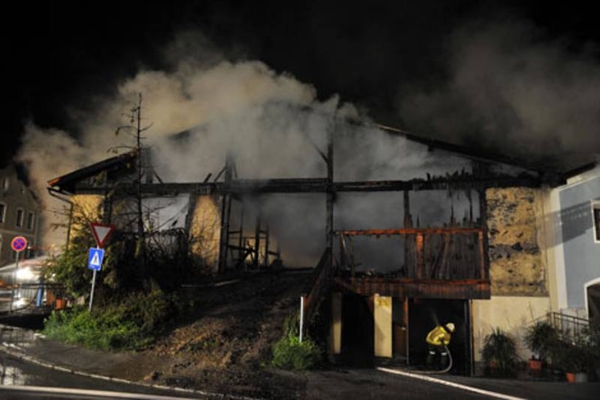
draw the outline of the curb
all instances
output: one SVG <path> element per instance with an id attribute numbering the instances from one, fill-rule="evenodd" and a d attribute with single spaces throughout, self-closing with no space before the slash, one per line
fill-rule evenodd
<path id="1" fill-rule="evenodd" d="M 76 375 L 108 381 L 122 383 L 150 388 L 184 393 L 195 394 L 210 397 L 240 400 L 266 400 L 266 399 L 209 392 L 201 390 L 154 384 L 128 380 L 114 377 L 95 374 L 59 366 L 47 362 L 26 354 L 24 349 L 18 347 L 2 341 L 0 348 L 1 351 L 19 360 L 26 361 L 50 369 Z M 20 353 L 11 349 L 15 348 L 23 353 Z"/>

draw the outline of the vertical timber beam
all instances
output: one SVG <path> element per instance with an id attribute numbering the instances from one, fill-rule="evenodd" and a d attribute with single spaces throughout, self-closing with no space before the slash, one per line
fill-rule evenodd
<path id="1" fill-rule="evenodd" d="M 231 205 L 231 195 L 225 189 L 222 199 L 220 236 L 218 266 L 218 273 L 222 273 L 225 272 L 227 261 L 227 250 L 229 238 L 229 228 Z M 227 157 L 225 169 L 225 188 L 228 188 L 232 179 L 233 168 L 232 167 L 232 162 L 229 154 Z"/>
<path id="2" fill-rule="evenodd" d="M 269 226 L 267 223 L 265 230 L 265 253 L 264 266 L 266 269 L 269 265 L 269 245 L 270 239 Z"/>
<path id="3" fill-rule="evenodd" d="M 479 200 L 480 228 L 482 229 L 482 246 L 480 243 L 480 247 L 483 251 L 482 259 L 483 269 L 481 279 L 489 279 L 489 270 L 490 266 L 489 259 L 489 246 L 488 235 L 487 212 L 487 208 L 486 187 L 482 185 L 478 188 Z M 487 166 L 481 163 L 477 167 L 477 172 L 484 175 L 487 171 Z"/>
<path id="4" fill-rule="evenodd" d="M 239 229 L 238 248 L 238 262 L 240 265 L 240 267 L 244 267 L 244 259 L 245 249 L 243 248 L 245 244 L 244 241 L 244 233 L 243 229 L 244 219 L 244 203 L 242 200 L 241 208 L 241 212 Z"/>
<path id="5" fill-rule="evenodd" d="M 410 212 L 410 200 L 409 191 L 405 190 L 403 193 L 404 222 L 404 228 L 412 228 L 412 218 Z M 404 256 L 407 276 L 410 277 L 414 276 L 412 273 L 412 260 L 410 256 L 410 242 L 412 238 L 411 235 L 407 235 L 404 239 Z"/>
<path id="6" fill-rule="evenodd" d="M 255 232 L 255 241 L 254 245 L 255 249 L 255 257 L 253 261 L 253 266 L 255 270 L 257 270 L 260 264 L 260 234 L 261 218 L 260 213 L 257 217 L 256 221 Z"/>
<path id="7" fill-rule="evenodd" d="M 417 279 L 422 279 L 425 277 L 424 254 L 424 237 L 422 233 L 416 234 L 415 242 L 416 252 L 415 250 L 416 262 L 416 275 Z"/>
<path id="8" fill-rule="evenodd" d="M 327 177 L 326 212 L 326 249 L 329 253 L 329 263 L 328 267 L 331 267 L 333 258 L 332 256 L 333 246 L 333 236 L 334 234 L 333 229 L 334 207 L 334 198 L 335 194 L 333 190 L 334 171 L 333 162 L 334 164 L 333 155 L 333 132 L 334 128 L 330 125 L 329 130 L 329 135 L 327 147 L 327 154 L 326 158 L 327 166 Z M 330 122 L 331 125 L 334 122 Z"/>

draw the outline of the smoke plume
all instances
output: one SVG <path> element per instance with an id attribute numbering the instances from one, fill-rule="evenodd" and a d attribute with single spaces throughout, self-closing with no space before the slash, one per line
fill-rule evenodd
<path id="1" fill-rule="evenodd" d="M 568 153 L 600 153 L 600 91 L 596 90 L 600 82 L 600 66 L 595 58 L 598 49 L 590 44 L 576 45 L 567 38 L 547 39 L 546 32 L 529 22 L 512 17 L 499 21 L 475 21 L 458 28 L 448 42 L 447 73 L 450 80 L 429 92 L 416 90 L 398 100 L 398 109 L 404 121 L 411 127 L 456 141 L 461 138 L 488 148 L 522 157 L 557 155 Z"/>
<path id="2" fill-rule="evenodd" d="M 210 172 L 214 177 L 222 169 L 228 156 L 234 160 L 239 178 L 263 178 L 326 177 L 326 166 L 319 152 L 325 152 L 329 134 L 335 141 L 335 180 L 409 179 L 469 169 L 468 161 L 452 155 L 429 151 L 426 147 L 389 134 L 366 123 L 351 123 L 346 117 L 367 121 L 369 117 L 359 114 L 351 104 L 341 102 L 339 98 L 319 99 L 314 86 L 299 81 L 289 74 L 276 72 L 262 62 L 254 60 L 230 60 L 221 54 L 202 37 L 187 32 L 163 51 L 170 68 L 163 70 L 144 70 L 117 85 L 115 96 L 98 101 L 94 112 L 75 110 L 72 115 L 77 131 L 69 133 L 54 129 L 44 130 L 32 123 L 27 126 L 18 159 L 26 164 L 38 192 L 42 197 L 50 219 L 63 217 L 58 213 L 51 213 L 58 207 L 56 200 L 46 195 L 46 181 L 131 149 L 135 142 L 127 129 L 116 130 L 131 123 L 131 108 L 137 106 L 138 96 L 142 96 L 142 121 L 144 146 L 152 148 L 154 167 L 163 182 L 201 182 Z M 323 251 L 325 234 L 325 195 L 284 196 L 280 195 L 248 199 L 255 214 L 261 213 L 268 221 L 291 265 L 309 265 Z M 401 226 L 402 194 L 387 195 L 339 195 L 336 206 L 335 229 L 385 228 Z M 435 110 L 446 105 L 447 92 L 427 96 L 419 95 L 409 104 L 415 124 L 434 114 L 433 123 L 443 124 Z M 450 207 L 444 194 L 438 201 L 431 196 L 413 204 L 415 216 L 423 206 L 440 212 L 428 219 L 427 224 L 435 225 L 447 220 Z M 484 77 L 468 73 L 459 68 L 457 76 L 475 86 Z M 469 122 L 487 122 L 491 133 L 495 132 L 493 113 Z M 45 243 L 60 243 L 65 237 L 48 234 Z M 392 259 L 397 252 L 376 250 L 385 265 L 385 255 Z M 468 97 L 461 85 L 452 88 L 457 96 Z M 458 122 L 455 126 L 437 126 L 452 133 L 460 131 Z M 496 107 L 502 96 L 487 101 L 487 107 Z M 471 59 L 463 51 L 456 60 Z"/>

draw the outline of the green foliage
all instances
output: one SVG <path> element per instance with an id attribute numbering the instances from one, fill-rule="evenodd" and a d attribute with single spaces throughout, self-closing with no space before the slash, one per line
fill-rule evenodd
<path id="1" fill-rule="evenodd" d="M 305 337 L 301 343 L 298 334 L 299 331 L 297 314 L 286 318 L 284 325 L 284 334 L 280 340 L 273 345 L 273 352 L 272 365 L 278 368 L 289 370 L 306 370 L 315 368 L 319 363 L 321 359 L 321 349 L 309 337 Z"/>
<path id="2" fill-rule="evenodd" d="M 289 370 L 305 370 L 314 368 L 318 364 L 320 357 L 320 350 L 311 340 L 307 338 L 300 342 L 299 337 L 295 336 L 284 336 L 273 346 L 273 356 L 272 365 L 278 368 Z"/>
<path id="3" fill-rule="evenodd" d="M 122 321 L 118 313 L 108 312 L 90 314 L 86 309 L 78 308 L 67 311 L 61 312 L 54 311 L 45 322 L 45 326 L 43 332 L 47 337 L 68 343 L 81 344 L 87 347 L 104 350 L 137 347 L 142 339 L 140 329 L 134 323 Z"/>
<path id="4" fill-rule="evenodd" d="M 584 329 L 580 332 L 574 333 L 567 331 L 559 332 L 557 338 L 549 351 L 553 365 L 563 369 L 567 372 L 586 372 L 595 370 L 600 364 L 600 328 L 592 326 L 591 328 Z"/>
<path id="5" fill-rule="evenodd" d="M 87 308 L 79 307 L 65 311 L 54 311 L 46 320 L 43 332 L 47 337 L 68 343 L 81 344 L 90 348 L 106 350 L 129 349 L 138 349 L 143 347 L 151 341 L 161 330 L 174 314 L 175 305 L 162 292 L 155 290 L 149 294 L 137 293 L 97 308 L 90 314 Z"/>
<path id="6" fill-rule="evenodd" d="M 534 353 L 533 359 L 534 358 L 541 360 L 545 360 L 547 356 L 551 353 L 551 349 L 555 346 L 557 341 L 559 338 L 559 334 L 556 328 L 552 324 L 547 321 L 538 321 L 527 327 L 523 339 L 528 348 Z"/>
<path id="7" fill-rule="evenodd" d="M 518 363 L 517 349 L 515 340 L 500 328 L 495 328 L 491 333 L 485 336 L 481 354 L 489 369 L 489 374 L 493 376 L 502 377 L 510 377 L 516 374 Z"/>

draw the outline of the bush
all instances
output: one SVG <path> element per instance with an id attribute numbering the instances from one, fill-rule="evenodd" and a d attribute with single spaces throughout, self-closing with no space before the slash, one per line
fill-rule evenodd
<path id="1" fill-rule="evenodd" d="M 314 368 L 318 364 L 320 357 L 320 349 L 311 340 L 306 339 L 301 342 L 298 337 L 289 335 L 283 337 L 274 345 L 273 352 L 273 358 L 272 363 L 275 367 L 288 370 L 305 370 Z"/>
<path id="2" fill-rule="evenodd" d="M 123 321 L 117 313 L 106 312 L 90 314 L 86 308 L 76 308 L 68 311 L 54 311 L 45 322 L 45 326 L 43 332 L 47 337 L 68 343 L 81 344 L 87 347 L 104 350 L 127 348 L 137 348 L 142 336 L 140 328 L 133 323 Z"/>
<path id="3" fill-rule="evenodd" d="M 567 331 L 563 331 L 559 332 L 559 336 L 550 352 L 553 364 L 567 372 L 593 372 L 600 364 L 599 360 L 600 356 L 600 330 L 594 326 L 575 333 Z"/>
<path id="4" fill-rule="evenodd" d="M 284 335 L 273 347 L 273 354 L 272 365 L 278 368 L 289 370 L 305 370 L 315 368 L 319 363 L 321 359 L 321 351 L 318 345 L 310 339 L 305 337 L 301 343 L 299 337 L 299 323 L 297 315 L 290 315 L 284 322 Z"/>
<path id="5" fill-rule="evenodd" d="M 95 309 L 90 313 L 87 308 L 79 307 L 65 311 L 54 311 L 45 321 L 43 332 L 47 337 L 69 343 L 80 344 L 90 348 L 105 350 L 132 349 L 139 349 L 146 345 L 160 333 L 165 324 L 174 314 L 172 302 L 159 291 L 154 291 L 147 295 L 137 293 L 110 304 L 106 304 Z"/>

